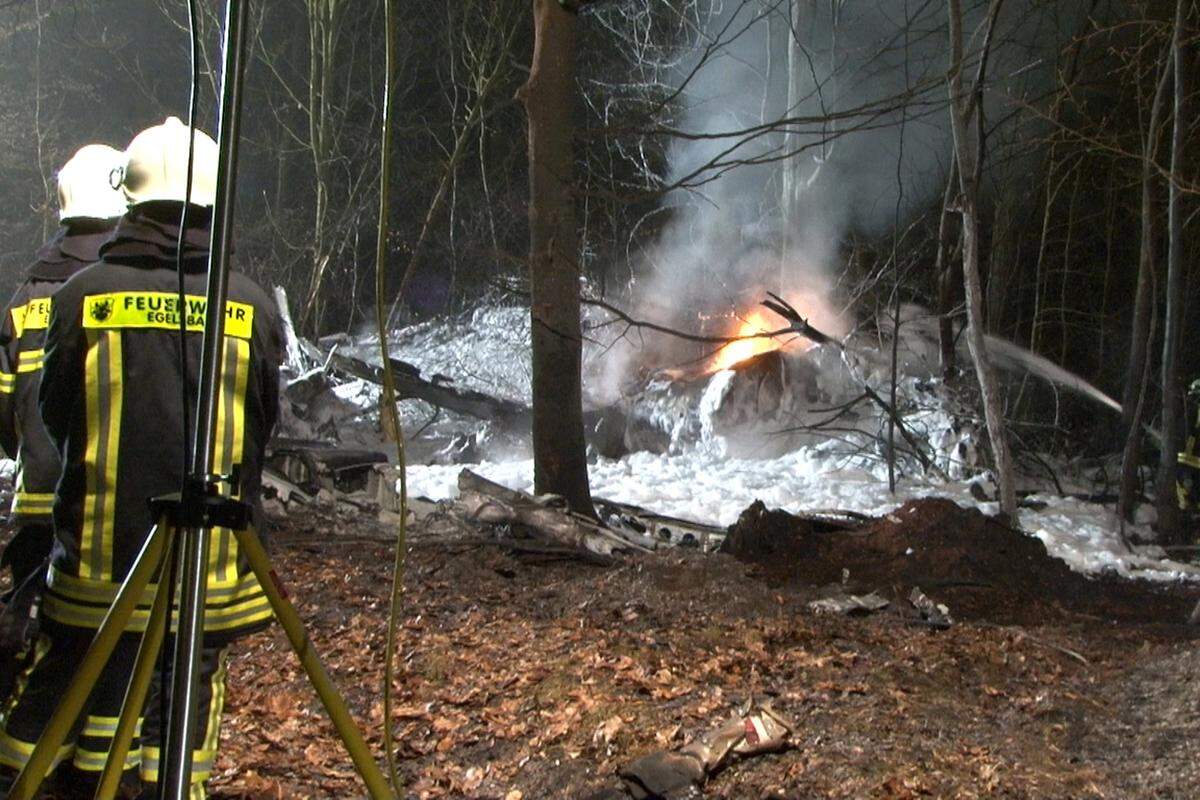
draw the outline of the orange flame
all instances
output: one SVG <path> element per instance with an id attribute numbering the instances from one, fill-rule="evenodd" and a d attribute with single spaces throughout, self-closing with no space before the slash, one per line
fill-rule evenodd
<path id="1" fill-rule="evenodd" d="M 782 344 L 778 339 L 766 337 L 743 339 L 727 344 L 716 353 L 710 366 L 712 372 L 728 369 L 739 363 L 759 354 L 780 348 Z M 743 316 L 738 317 L 739 326 L 731 336 L 752 336 L 775 330 L 782 326 L 776 324 L 773 328 L 771 320 L 764 311 L 755 310 Z"/>

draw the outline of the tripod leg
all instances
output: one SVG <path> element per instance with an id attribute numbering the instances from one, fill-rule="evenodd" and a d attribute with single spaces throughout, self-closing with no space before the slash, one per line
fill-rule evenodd
<path id="1" fill-rule="evenodd" d="M 141 713 L 165 634 L 168 599 L 171 587 L 165 576 L 160 580 L 148 621 L 146 632 L 141 642 L 108 757 L 95 794 L 96 800 L 111 800 L 117 792 L 138 719 Z"/>
<path id="2" fill-rule="evenodd" d="M 269 600 L 276 617 L 285 631 L 292 646 L 327 712 L 368 791 L 372 800 L 392 800 L 395 796 L 338 691 L 326 671 L 308 636 L 301 620 L 294 607 L 282 592 L 267 555 L 253 530 L 234 531 L 241 552 L 246 558 Z"/>
<path id="3" fill-rule="evenodd" d="M 32 800 L 50 768 L 59 749 L 75 724 L 82 709 L 108 661 L 117 642 L 124 631 L 162 557 L 165 529 L 157 525 L 152 528 L 142 549 L 94 637 L 77 670 L 27 761 L 9 792 L 8 800 Z"/>

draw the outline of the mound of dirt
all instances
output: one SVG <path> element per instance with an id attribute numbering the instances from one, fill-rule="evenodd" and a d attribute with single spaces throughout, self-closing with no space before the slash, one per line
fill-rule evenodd
<path id="1" fill-rule="evenodd" d="M 838 583 L 853 593 L 877 591 L 891 597 L 906 597 L 913 587 L 919 587 L 932 598 L 949 606 L 954 617 L 1036 625 L 1051 616 L 1089 615 L 1130 622 L 1178 623 L 1186 619 L 1195 591 L 1109 577 L 1092 578 L 1073 572 L 1064 562 L 1049 555 L 1041 541 L 970 508 L 964 508 L 946 499 L 929 498 L 911 501 L 886 516 L 855 530 L 847 530 L 768 509 L 758 501 L 745 510 L 729 533 L 724 549 L 744 562 L 755 563 L 762 577 L 772 584 L 817 587 Z"/>

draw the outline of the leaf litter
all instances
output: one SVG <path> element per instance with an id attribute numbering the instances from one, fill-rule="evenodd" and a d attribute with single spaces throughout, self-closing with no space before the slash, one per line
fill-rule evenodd
<path id="1" fill-rule="evenodd" d="M 934 630 L 888 612 L 854 619 L 809 610 L 817 576 L 841 574 L 842 565 L 797 567 L 791 579 L 750 560 L 680 551 L 659 552 L 606 569 L 574 561 L 523 558 L 491 547 L 455 545 L 417 528 L 409 553 L 392 724 L 407 798 L 617 798 L 618 770 L 653 751 L 681 748 L 750 704 L 767 700 L 797 726 L 787 748 L 730 763 L 706 783 L 703 796 L 717 798 L 1150 797 L 1189 791 L 1158 769 L 1143 787 L 1136 778 L 1150 752 L 1136 677 L 1191 650 L 1191 629 L 1166 623 L 1166 615 L 1193 602 L 1184 589 L 1128 590 L 1080 610 L 1055 598 L 1038 598 L 1030 614 L 1012 597 L 982 598 L 980 586 L 924 587 L 932 600 L 969 612 L 947 630 Z M 217 798 L 345 798 L 365 793 L 280 631 L 273 628 L 238 645 L 231 659 L 225 725 L 210 795 Z M 317 648 L 380 758 L 381 682 L 391 557 L 388 546 L 362 541 L 389 532 L 369 516 L 315 514 L 289 520 L 278 533 L 273 556 Z M 1180 710 L 1173 717 L 1176 750 L 1200 739 L 1200 721 Z M 1154 696 L 1165 709 L 1187 707 L 1186 680 Z M 867 571 L 875 589 L 902 597 L 904 577 Z M 1112 746 L 1114 730 L 1128 746 Z"/>

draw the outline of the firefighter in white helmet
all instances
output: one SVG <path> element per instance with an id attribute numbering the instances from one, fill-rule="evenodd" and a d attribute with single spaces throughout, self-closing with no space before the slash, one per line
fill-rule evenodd
<path id="1" fill-rule="evenodd" d="M 174 117 L 137 135 L 130 143 L 120 185 L 131 206 L 102 250 L 100 262 L 76 275 L 57 293 L 47 337 L 39 410 L 47 432 L 64 457 L 54 505 L 55 544 L 41 608 L 42 629 L 33 660 L 21 676 L 0 730 L 0 764 L 16 769 L 24 762 L 119 587 L 127 575 L 153 524 L 146 500 L 178 491 L 187 433 L 182 428 L 181 383 L 193 404 L 187 419 L 195 420 L 202 331 L 206 315 L 205 285 L 217 162 L 217 145 L 200 131 L 194 139 L 191 197 L 182 255 L 186 296 L 182 310 L 177 298 L 176 254 L 187 182 L 188 138 L 186 125 Z M 273 301 L 244 275 L 230 273 L 228 287 L 213 468 L 216 473 L 239 476 L 233 495 L 254 504 L 259 496 L 263 453 L 278 412 L 278 368 L 283 347 L 279 316 Z M 200 687 L 198 745 L 194 753 L 191 797 L 200 797 L 215 760 L 223 701 L 226 651 L 232 639 L 269 623 L 272 610 L 229 530 L 214 529 L 208 565 Z M 124 636 L 95 688 L 70 743 L 75 783 L 85 784 L 103 768 L 139 639 Z M 151 797 L 157 781 L 162 733 L 159 688 L 171 685 L 170 675 L 155 675 L 130 757 Z M 126 628 L 131 635 L 144 631 L 149 605 L 142 605 Z M 181 312 L 186 329 L 187 371 L 183 370 L 178 349 Z"/>
<path id="2" fill-rule="evenodd" d="M 52 294 L 72 275 L 99 259 L 99 250 L 128 205 L 124 194 L 111 184 L 111 177 L 121 173 L 125 160 L 123 152 L 102 144 L 89 144 L 79 149 L 57 174 L 60 227 L 39 250 L 23 281 L 5 310 L 0 327 L 0 444 L 18 462 L 11 513 L 18 530 L 0 558 L 0 566 L 11 567 L 14 590 L 44 565 L 53 540 L 51 514 L 54 488 L 60 473 L 59 457 L 43 429 L 37 406 L 37 390 L 43 359 L 43 342 L 49 320 Z"/>

